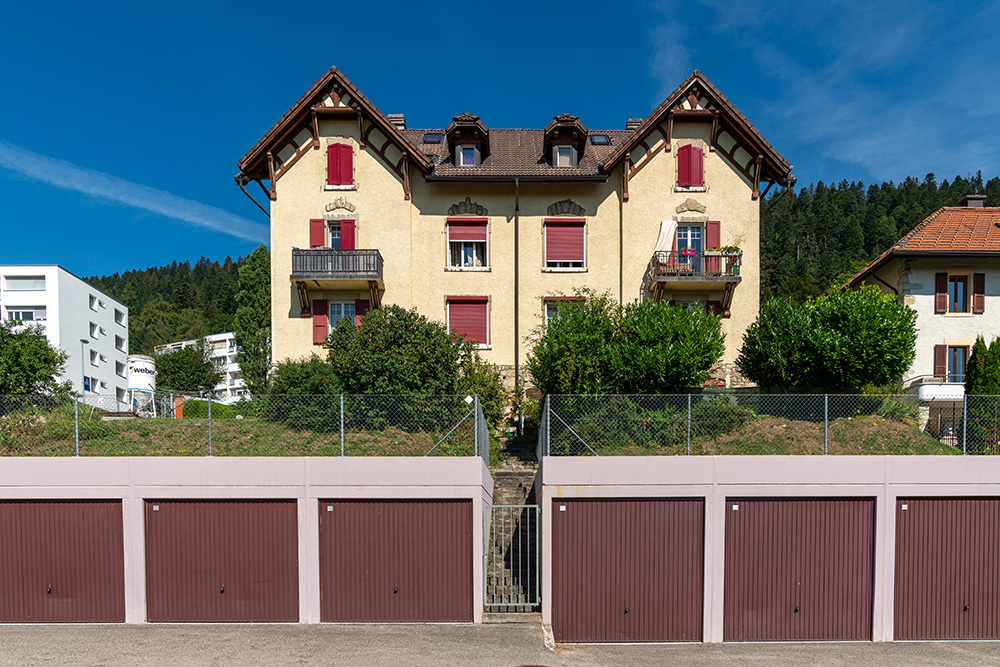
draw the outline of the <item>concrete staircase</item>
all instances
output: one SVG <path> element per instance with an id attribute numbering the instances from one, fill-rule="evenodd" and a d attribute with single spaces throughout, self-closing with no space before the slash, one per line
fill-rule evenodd
<path id="1" fill-rule="evenodd" d="M 510 605 L 484 607 L 492 622 L 534 622 L 520 615 L 539 611 L 539 607 L 529 603 L 535 596 L 538 572 L 537 532 L 539 527 L 537 513 L 532 509 L 495 509 L 487 547 L 486 572 L 486 603 L 505 599 Z M 529 505 L 535 502 L 534 485 L 535 471 L 521 468 L 494 471 L 493 505 Z"/>

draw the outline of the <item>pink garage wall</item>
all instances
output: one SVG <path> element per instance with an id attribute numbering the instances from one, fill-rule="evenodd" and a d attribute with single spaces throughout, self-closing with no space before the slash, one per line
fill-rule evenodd
<path id="1" fill-rule="evenodd" d="M 298 505 L 299 621 L 305 623 L 320 623 L 320 583 L 318 515 L 319 499 L 468 499 L 472 501 L 473 527 L 472 553 L 474 622 L 482 621 L 483 595 L 483 521 L 485 506 L 492 502 L 493 482 L 485 463 L 478 457 L 450 458 L 358 457 L 338 458 L 265 458 L 261 457 L 189 458 L 152 457 L 24 458 L 3 457 L 0 467 L 0 499 L 121 499 L 123 504 L 125 565 L 125 619 L 128 624 L 146 622 L 144 499 L 295 499 Z"/>
<path id="2" fill-rule="evenodd" d="M 1000 496 L 1000 457 L 895 456 L 836 456 L 818 457 L 796 456 L 703 456 L 697 457 L 544 457 L 536 483 L 536 494 L 542 507 L 547 509 L 556 498 L 705 498 L 703 635 L 706 642 L 723 642 L 726 498 L 875 498 L 874 593 L 872 636 L 873 641 L 892 641 L 894 628 L 895 528 L 897 498 L 930 497 Z M 542 511 L 542 611 L 544 623 L 552 623 L 552 513 Z"/>

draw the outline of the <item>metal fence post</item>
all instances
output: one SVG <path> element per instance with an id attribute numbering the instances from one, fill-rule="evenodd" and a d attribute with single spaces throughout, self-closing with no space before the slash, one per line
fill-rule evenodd
<path id="1" fill-rule="evenodd" d="M 209 456 L 213 456 L 212 426 L 213 428 L 212 419 L 212 396 L 210 391 L 208 397 L 208 436 L 209 452 Z"/>
<path id="2" fill-rule="evenodd" d="M 481 455 L 480 448 L 480 424 L 479 422 L 480 406 L 479 398 L 477 394 L 474 398 L 474 408 L 475 412 L 474 427 L 474 439 L 475 455 Z"/>
<path id="3" fill-rule="evenodd" d="M 344 427 L 344 397 L 342 393 L 339 398 L 340 406 L 340 435 L 341 453 L 341 457 L 345 456 L 344 455 L 345 444 Z"/>
<path id="4" fill-rule="evenodd" d="M 692 395 L 689 393 L 687 396 L 687 455 L 690 455 L 691 451 L 691 439 Z"/>
<path id="5" fill-rule="evenodd" d="M 963 393 L 963 426 L 962 430 L 963 434 L 962 449 L 963 455 L 967 455 L 967 438 L 968 428 L 967 405 L 967 395 Z"/>
<path id="6" fill-rule="evenodd" d="M 550 455 L 551 431 L 550 424 L 551 426 L 551 403 L 550 396 L 547 394 L 545 401 L 545 448 L 544 455 Z"/>
<path id="7" fill-rule="evenodd" d="M 829 395 L 824 393 L 824 455 L 828 455 L 828 429 L 829 425 L 828 408 L 828 401 Z"/>
<path id="8" fill-rule="evenodd" d="M 79 454 L 79 402 L 74 396 L 74 414 L 75 436 L 75 454 L 78 458 Z"/>

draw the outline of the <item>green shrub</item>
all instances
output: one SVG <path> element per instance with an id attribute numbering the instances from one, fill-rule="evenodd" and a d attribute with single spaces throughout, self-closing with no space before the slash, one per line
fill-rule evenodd
<path id="1" fill-rule="evenodd" d="M 699 401 L 691 407 L 691 427 L 693 436 L 716 437 L 734 432 L 756 418 L 755 413 L 750 409 L 734 404 L 722 397 L 718 397 L 707 401 Z"/>

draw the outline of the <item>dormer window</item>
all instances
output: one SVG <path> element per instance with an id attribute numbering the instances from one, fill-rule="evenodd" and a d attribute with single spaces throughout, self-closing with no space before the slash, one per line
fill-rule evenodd
<path id="1" fill-rule="evenodd" d="M 555 146 L 555 166 L 560 167 L 575 167 L 575 151 L 573 146 Z"/>
<path id="2" fill-rule="evenodd" d="M 458 148 L 458 165 L 462 167 L 474 167 L 478 165 L 477 155 L 478 151 L 475 145 L 460 145 Z"/>

